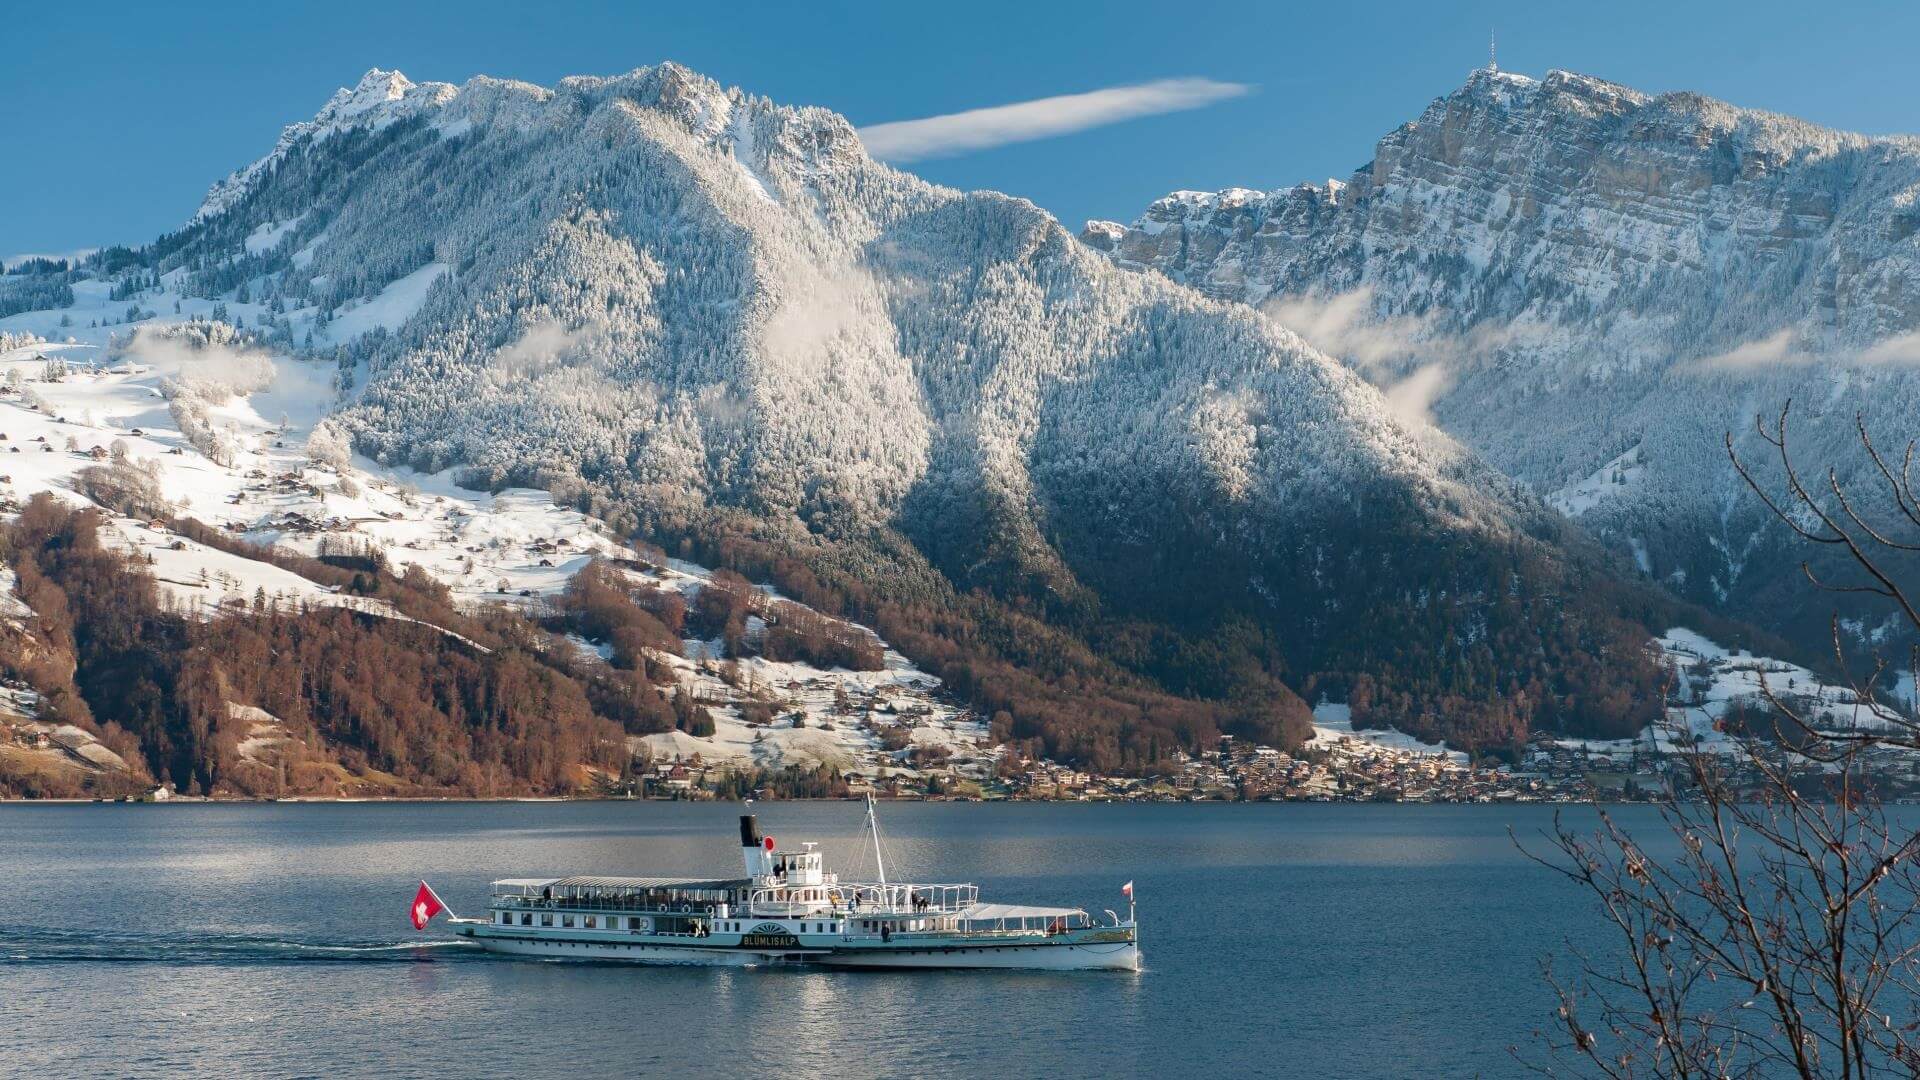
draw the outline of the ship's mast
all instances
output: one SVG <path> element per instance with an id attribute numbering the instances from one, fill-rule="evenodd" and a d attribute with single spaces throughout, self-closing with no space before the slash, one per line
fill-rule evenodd
<path id="1" fill-rule="evenodd" d="M 887 883 L 882 852 L 880 836 L 877 823 L 876 804 L 873 796 L 870 792 L 866 797 L 869 827 L 872 836 L 877 876 L 884 897 Z"/>

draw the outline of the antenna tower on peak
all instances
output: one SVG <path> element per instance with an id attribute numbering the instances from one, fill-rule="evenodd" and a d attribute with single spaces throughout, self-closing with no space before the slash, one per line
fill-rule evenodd
<path id="1" fill-rule="evenodd" d="M 1490 29 L 1489 38 L 1489 72 L 1498 73 L 1497 56 L 1497 41 L 1494 30 Z"/>

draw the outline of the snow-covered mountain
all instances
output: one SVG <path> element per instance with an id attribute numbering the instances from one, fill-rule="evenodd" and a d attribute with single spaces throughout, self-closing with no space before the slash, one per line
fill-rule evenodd
<path id="1" fill-rule="evenodd" d="M 1367 375 L 1407 412 L 1431 414 L 1444 429 L 1638 561 L 1645 572 L 1692 598 L 1817 639 L 1832 599 L 1782 577 L 1805 554 L 1768 522 L 1726 461 L 1721 436 L 1732 429 L 1747 456 L 1764 456 L 1751 422 L 1793 400 L 1800 461 L 1866 484 L 1865 459 L 1852 442 L 1855 413 L 1897 451 L 1912 434 L 1920 383 L 1920 138 L 1853 135 L 1684 93 L 1655 95 L 1559 70 L 1541 79 L 1485 69 L 1378 142 L 1372 161 L 1348 178 L 1267 191 L 1177 192 L 1154 203 L 1132 226 L 1091 222 L 1081 238 L 1125 267 L 1150 268 L 1215 297 L 1258 306 Z"/>
<path id="2" fill-rule="evenodd" d="M 638 533 L 818 583 L 995 716 L 996 733 L 1075 760 L 1132 768 L 1226 727 L 1273 741 L 1305 737 L 1310 717 L 1295 691 L 1359 692 L 1380 720 L 1482 746 L 1510 744 L 1530 723 L 1630 732 L 1658 706 L 1645 626 L 1622 618 L 1611 570 L 1546 506 L 1278 323 L 1155 277 L 1119 270 L 1025 200 L 941 188 L 872 161 L 845 119 L 820 109 L 782 107 L 669 64 L 610 78 L 568 78 L 552 89 L 479 77 L 455 89 L 375 71 L 214 191 L 193 223 L 143 249 L 96 255 L 74 286 L 150 303 L 164 294 L 213 304 L 276 347 L 333 363 L 340 408 L 330 423 L 379 466 L 453 475 L 480 490 L 532 485 L 591 511 L 617 534 Z M 0 328 L 60 334 L 56 310 L 0 319 Z"/>

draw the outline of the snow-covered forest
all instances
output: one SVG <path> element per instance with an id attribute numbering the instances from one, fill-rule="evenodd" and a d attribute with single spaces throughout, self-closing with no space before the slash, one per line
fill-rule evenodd
<path id="1" fill-rule="evenodd" d="M 478 77 L 457 89 L 377 71 L 286 135 L 267 157 L 216 186 L 201 214 L 176 234 L 22 277 L 60 279 L 74 300 L 1 319 L 0 328 L 46 335 L 183 320 L 232 322 L 246 342 L 159 341 L 141 345 L 286 353 L 327 368 L 333 414 L 315 436 L 316 461 L 358 452 L 374 467 L 454 477 L 472 492 L 534 487 L 603 523 L 610 536 L 738 572 L 828 615 L 854 618 L 935 677 L 1017 751 L 1116 770 L 1144 770 L 1223 731 L 1292 746 L 1311 735 L 1304 700 L 1364 691 L 1354 717 L 1499 752 L 1539 725 L 1604 737 L 1637 731 L 1660 707 L 1649 629 L 1674 623 L 1670 602 L 1632 583 L 1545 505 L 1275 321 L 1152 276 L 1122 271 L 1024 200 L 940 188 L 870 160 L 846 120 L 820 109 L 779 107 L 670 64 L 545 88 Z M 191 439 L 203 409 L 186 383 L 172 387 L 176 426 Z M 218 458 L 217 430 L 192 445 Z"/>

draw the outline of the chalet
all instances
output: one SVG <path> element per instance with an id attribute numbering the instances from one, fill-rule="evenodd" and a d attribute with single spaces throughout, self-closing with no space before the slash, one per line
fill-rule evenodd
<path id="1" fill-rule="evenodd" d="M 87 456 L 96 461 L 105 460 L 109 457 L 109 451 L 104 447 L 96 445 L 87 450 Z"/>

